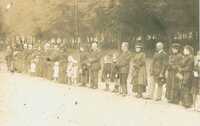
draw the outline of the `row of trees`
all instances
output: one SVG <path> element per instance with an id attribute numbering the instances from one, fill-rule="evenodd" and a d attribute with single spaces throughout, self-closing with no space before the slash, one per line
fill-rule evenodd
<path id="1" fill-rule="evenodd" d="M 83 41 L 87 36 L 97 36 L 104 37 L 106 41 L 112 40 L 125 41 L 130 41 L 133 36 L 140 36 L 148 34 L 160 34 L 162 39 L 166 40 L 172 34 L 179 32 L 195 32 L 199 30 L 198 21 L 199 12 L 198 9 L 198 0 L 128 0 L 102 0 L 79 0 L 10 0 L 10 3 L 1 3 L 2 13 L 0 13 L 0 26 L 7 26 L 3 29 L 0 29 L 2 33 L 6 33 L 3 35 L 32 35 L 44 39 L 52 37 L 50 36 L 59 37 L 72 37 L 76 38 L 81 37 Z M 9 4 L 10 8 L 5 8 Z"/>
<path id="2" fill-rule="evenodd" d="M 120 32 L 122 39 L 129 39 L 132 35 L 139 34 L 147 34 L 158 33 L 164 36 L 178 32 L 191 31 L 198 31 L 198 17 L 199 13 L 198 8 L 198 0 L 193 0 L 189 1 L 185 0 L 147 0 L 149 1 L 143 0 L 123 0 L 115 1 L 117 0 L 112 0 L 110 8 L 105 8 L 107 9 L 101 7 L 97 8 L 96 29 L 101 32 L 108 31 L 112 33 L 116 33 Z"/>

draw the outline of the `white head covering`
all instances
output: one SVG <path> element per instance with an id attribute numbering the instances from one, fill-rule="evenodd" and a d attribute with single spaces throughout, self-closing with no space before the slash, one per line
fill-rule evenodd
<path id="1" fill-rule="evenodd" d="M 162 42 L 158 42 L 156 45 L 157 48 L 162 49 L 164 48 L 164 44 Z"/>

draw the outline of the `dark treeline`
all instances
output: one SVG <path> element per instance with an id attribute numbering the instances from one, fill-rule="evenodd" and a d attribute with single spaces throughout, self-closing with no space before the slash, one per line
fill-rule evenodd
<path id="1" fill-rule="evenodd" d="M 109 45 L 105 43 L 114 42 L 116 47 L 123 41 L 128 41 L 133 46 L 136 39 L 137 41 L 137 37 L 142 37 L 142 41 L 146 41 L 146 36 L 160 36 L 154 41 L 162 41 L 168 43 L 179 40 L 183 40 L 183 43 L 189 43 L 195 47 L 198 47 L 198 35 L 199 27 L 198 23 L 199 21 L 198 0 L 131 0 L 109 0 L 104 3 L 98 0 L 92 1 L 84 1 L 88 3 L 87 7 L 82 7 L 82 3 L 77 1 L 72 5 L 63 4 L 60 2 L 53 7 L 47 3 L 48 7 L 54 9 L 49 10 L 50 16 L 45 18 L 48 20 L 48 25 L 44 28 L 37 21 L 38 26 L 34 27 L 32 35 L 40 39 L 49 39 L 52 37 L 71 38 L 76 39 L 80 37 L 83 42 L 86 42 L 88 38 L 96 37 L 98 41 L 104 41 L 104 46 Z M 8 36 L 11 34 L 13 35 L 11 28 L 6 28 L 2 29 L 2 26 L 6 24 L 3 23 L 2 15 L 6 13 L 1 11 L 0 12 L 0 24 L 1 36 Z M 182 34 L 183 37 L 186 33 L 188 38 L 190 32 L 192 33 L 193 39 L 174 39 L 178 34 Z M 151 48 L 152 43 L 146 43 L 147 48 Z M 14 33 L 20 35 L 24 33 Z M 63 3 L 67 1 L 63 0 Z M 55 16 L 57 18 L 51 18 Z"/>

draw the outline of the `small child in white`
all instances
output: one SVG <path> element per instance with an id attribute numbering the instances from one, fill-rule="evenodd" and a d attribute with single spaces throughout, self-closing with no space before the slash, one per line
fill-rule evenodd
<path id="1" fill-rule="evenodd" d="M 77 84 L 77 80 L 78 68 L 78 64 L 76 63 L 78 63 L 72 56 L 68 56 L 68 61 L 66 73 L 67 77 L 66 76 L 67 80 L 67 84 L 72 85 L 72 84 L 75 85 Z"/>
<path id="2" fill-rule="evenodd" d="M 58 81 L 59 77 L 59 62 L 57 60 L 54 64 L 53 69 L 53 79 L 54 81 Z"/>
<path id="3" fill-rule="evenodd" d="M 35 58 L 31 60 L 30 69 L 30 74 L 33 76 L 37 75 L 36 74 L 36 58 Z"/>

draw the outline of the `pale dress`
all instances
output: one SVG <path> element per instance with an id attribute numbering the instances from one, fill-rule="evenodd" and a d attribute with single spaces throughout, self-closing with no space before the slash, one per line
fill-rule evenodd
<path id="1" fill-rule="evenodd" d="M 67 77 L 70 78 L 77 78 L 78 74 L 78 67 L 77 63 L 75 63 L 69 62 L 67 67 L 66 74 L 67 72 Z"/>
<path id="2" fill-rule="evenodd" d="M 31 73 L 35 73 L 36 71 L 36 63 L 35 62 L 31 62 L 31 64 L 30 68 L 31 66 L 30 71 Z"/>
<path id="3" fill-rule="evenodd" d="M 59 65 L 54 65 L 53 70 L 53 78 L 55 79 L 59 77 Z"/>

